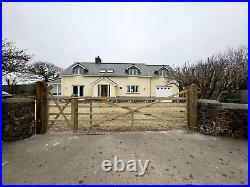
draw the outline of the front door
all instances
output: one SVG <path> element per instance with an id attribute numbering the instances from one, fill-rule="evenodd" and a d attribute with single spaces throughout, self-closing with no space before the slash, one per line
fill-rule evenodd
<path id="1" fill-rule="evenodd" d="M 101 97 L 107 97 L 108 95 L 108 85 L 101 85 Z"/>

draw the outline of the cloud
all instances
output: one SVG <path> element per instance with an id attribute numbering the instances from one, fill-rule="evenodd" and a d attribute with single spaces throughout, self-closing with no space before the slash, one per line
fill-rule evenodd
<path id="1" fill-rule="evenodd" d="M 99 55 L 105 62 L 144 62 L 150 64 L 163 64 L 178 65 L 183 64 L 188 60 L 193 60 L 202 58 L 229 47 L 236 47 L 242 44 L 247 44 L 248 38 L 248 10 L 247 3 L 3 3 L 3 37 L 16 42 L 17 47 L 28 49 L 28 51 L 35 55 L 37 60 L 46 60 L 64 68 L 76 61 L 93 61 L 95 56 Z"/>

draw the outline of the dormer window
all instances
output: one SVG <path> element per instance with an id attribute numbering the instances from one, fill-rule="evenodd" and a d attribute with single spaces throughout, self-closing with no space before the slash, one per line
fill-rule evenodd
<path id="1" fill-rule="evenodd" d="M 73 73 L 76 74 L 83 74 L 84 73 L 84 69 L 80 67 L 77 67 L 73 68 Z"/>
<path id="2" fill-rule="evenodd" d="M 139 70 L 134 68 L 132 68 L 128 69 L 129 76 L 130 75 L 138 75 L 139 74 Z"/>
<path id="3" fill-rule="evenodd" d="M 165 77 L 168 73 L 168 68 L 164 66 L 162 67 L 161 67 L 155 71 L 155 74 L 161 77 Z"/>
<path id="4" fill-rule="evenodd" d="M 159 76 L 164 77 L 167 75 L 167 70 L 164 68 L 163 68 L 159 70 L 158 73 Z"/>
<path id="5" fill-rule="evenodd" d="M 73 74 L 80 75 L 85 74 L 83 73 L 87 72 L 87 69 L 83 66 L 81 64 L 77 64 L 72 67 Z"/>
<path id="6" fill-rule="evenodd" d="M 140 68 L 139 67 L 135 65 L 132 65 L 128 67 L 127 66 L 126 71 L 127 73 L 132 76 L 134 75 L 138 75 L 140 72 Z"/>

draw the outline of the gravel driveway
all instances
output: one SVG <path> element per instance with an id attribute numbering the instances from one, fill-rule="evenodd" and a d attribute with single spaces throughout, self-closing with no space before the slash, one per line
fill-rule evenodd
<path id="1" fill-rule="evenodd" d="M 170 183 L 187 184 L 214 183 L 219 184 L 224 183 L 247 184 L 247 165 L 248 161 L 247 144 L 247 140 L 241 140 L 229 138 L 207 136 L 197 133 L 181 130 L 157 132 L 120 133 L 108 135 L 87 135 L 55 134 L 35 135 L 27 139 L 12 143 L 3 143 L 2 178 L 4 184 L 84 184 L 103 183 L 108 184 L 127 183 L 131 184 L 140 183 Z M 125 162 L 131 159 L 140 160 L 150 160 L 149 166 L 144 176 L 139 176 L 137 172 L 104 172 L 101 168 L 102 161 L 106 159 L 113 161 L 113 156 L 117 156 Z"/>

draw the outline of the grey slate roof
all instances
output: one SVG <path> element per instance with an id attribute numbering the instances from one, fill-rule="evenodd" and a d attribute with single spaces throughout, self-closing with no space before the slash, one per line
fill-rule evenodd
<path id="1" fill-rule="evenodd" d="M 76 62 L 69 67 L 64 70 L 61 74 L 62 75 L 73 75 L 72 68 L 74 66 L 77 64 L 81 64 L 80 65 L 85 67 L 88 71 L 83 75 L 94 75 L 99 76 L 103 75 L 110 76 L 128 76 L 128 75 L 125 70 L 126 70 L 126 68 L 132 65 L 134 65 L 140 68 L 140 72 L 142 72 L 137 76 L 157 76 L 155 73 L 156 70 L 164 66 L 170 69 L 170 66 L 166 65 L 147 65 L 143 63 L 105 63 L 97 64 L 93 62 Z M 105 70 L 112 69 L 114 70 L 114 73 L 100 73 L 99 71 L 103 69 L 107 69 Z"/>

